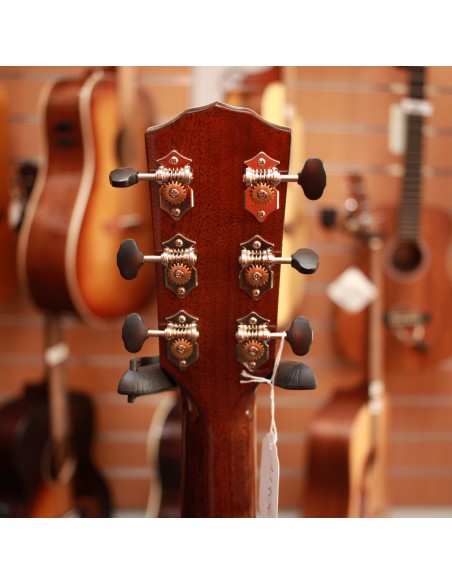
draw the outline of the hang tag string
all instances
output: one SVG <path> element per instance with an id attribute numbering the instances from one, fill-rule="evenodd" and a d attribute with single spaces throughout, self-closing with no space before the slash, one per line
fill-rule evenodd
<path id="1" fill-rule="evenodd" d="M 271 418 L 270 431 L 275 435 L 275 444 L 277 441 L 277 433 L 275 419 L 275 400 L 274 391 L 276 374 L 279 367 L 282 355 L 285 338 L 284 335 L 281 339 L 279 348 L 276 356 L 273 370 L 271 378 L 269 379 L 265 377 L 254 376 L 246 371 L 242 371 L 241 376 L 247 378 L 240 381 L 240 383 L 265 383 L 270 385 Z"/>

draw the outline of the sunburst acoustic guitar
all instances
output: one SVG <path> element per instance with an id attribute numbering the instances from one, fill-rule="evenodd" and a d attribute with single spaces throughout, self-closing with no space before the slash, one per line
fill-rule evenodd
<path id="1" fill-rule="evenodd" d="M 74 314 L 90 324 L 98 326 L 144 306 L 152 297 L 153 287 L 136 280 L 127 286 L 117 272 L 113 257 L 126 232 L 144 246 L 149 246 L 152 237 L 151 220 L 141 184 L 129 199 L 114 190 L 108 182 L 108 172 L 117 164 L 139 164 L 142 154 L 137 146 L 137 128 L 151 124 L 148 103 L 138 91 L 134 99 L 124 98 L 118 71 L 94 70 L 79 78 L 63 79 L 51 84 L 43 94 L 41 110 L 45 163 L 40 167 L 20 231 L 18 246 L 18 271 L 23 289 L 27 291 L 35 305 L 44 312 Z M 126 87 L 129 91 L 134 87 L 132 80 L 128 80 Z"/>

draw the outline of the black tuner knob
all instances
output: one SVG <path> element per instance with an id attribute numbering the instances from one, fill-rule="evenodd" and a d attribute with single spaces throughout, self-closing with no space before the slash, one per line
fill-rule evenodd
<path id="1" fill-rule="evenodd" d="M 139 179 L 138 175 L 139 173 L 132 168 L 126 167 L 116 169 L 110 172 L 109 178 L 111 186 L 118 188 L 126 188 L 134 185 L 138 183 Z"/>
<path id="2" fill-rule="evenodd" d="M 318 200 L 322 195 L 326 185 L 326 173 L 324 169 L 323 162 L 317 158 L 313 157 L 306 160 L 302 170 L 298 174 L 298 183 L 302 188 L 307 198 L 311 200 Z"/>
<path id="3" fill-rule="evenodd" d="M 136 313 L 132 313 L 127 316 L 122 327 L 122 339 L 126 350 L 132 353 L 140 352 L 143 344 L 150 334 L 147 328 L 146 328 L 140 315 Z"/>
<path id="4" fill-rule="evenodd" d="M 130 239 L 121 242 L 117 255 L 117 263 L 121 276 L 127 280 L 131 280 L 135 278 L 139 270 L 144 263 L 144 255 L 140 250 L 134 240 Z"/>
<path id="5" fill-rule="evenodd" d="M 312 274 L 316 272 L 318 268 L 319 264 L 319 258 L 317 254 L 312 250 L 307 248 L 299 248 L 291 257 L 291 266 L 299 272 L 303 274 Z"/>
<path id="6" fill-rule="evenodd" d="M 275 378 L 275 385 L 283 389 L 292 390 L 312 390 L 317 388 L 317 381 L 314 373 L 311 368 L 306 365 L 305 364 L 293 361 L 282 361 L 279 365 Z"/>
<path id="7" fill-rule="evenodd" d="M 313 339 L 313 335 L 311 327 L 308 320 L 302 316 L 297 316 L 293 321 L 290 327 L 286 332 L 286 338 L 295 354 L 301 356 L 307 354 Z"/>

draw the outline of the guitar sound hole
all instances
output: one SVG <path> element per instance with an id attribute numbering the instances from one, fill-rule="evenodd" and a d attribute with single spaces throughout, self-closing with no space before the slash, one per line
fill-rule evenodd
<path id="1" fill-rule="evenodd" d="M 418 268 L 422 261 L 422 253 L 420 248 L 416 242 L 401 242 L 395 248 L 392 259 L 393 266 L 398 270 L 402 272 L 409 272 Z"/>

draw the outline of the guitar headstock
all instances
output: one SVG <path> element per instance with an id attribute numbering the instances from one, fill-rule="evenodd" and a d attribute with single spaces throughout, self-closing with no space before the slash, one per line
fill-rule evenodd
<path id="1" fill-rule="evenodd" d="M 297 175 L 288 175 L 291 133 L 289 129 L 271 124 L 250 110 L 228 106 L 218 102 L 205 107 L 188 110 L 170 122 L 147 130 L 145 137 L 148 172 L 140 173 L 132 169 L 119 169 L 111 173 L 110 180 L 115 187 L 130 186 L 141 180 L 149 180 L 154 234 L 154 255 L 145 255 L 149 250 L 140 251 L 132 241 L 124 242 L 118 254 L 118 266 L 125 277 L 135 277 L 145 262 L 156 263 L 159 331 L 149 331 L 139 315 L 128 316 L 123 329 L 123 338 L 128 351 L 138 352 L 151 334 L 160 337 L 160 367 L 181 391 L 186 419 L 202 426 L 204 418 L 230 436 L 233 420 L 252 419 L 255 384 L 240 384 L 243 369 L 261 377 L 272 375 L 275 356 L 275 341 L 284 336 L 297 355 L 304 355 L 309 350 L 312 334 L 308 321 L 299 316 L 287 331 L 276 331 L 280 269 L 296 269 L 302 274 L 314 273 L 318 265 L 318 256 L 310 249 L 293 250 L 291 258 L 281 258 L 287 181 L 297 182 L 311 200 L 320 198 L 326 183 L 326 175 L 320 160 L 311 157 Z M 298 375 L 302 389 L 315 388 L 315 378 L 304 365 L 303 375 Z M 286 365 L 279 383 L 292 389 L 294 376 Z M 119 390 L 132 400 L 143 391 L 127 384 Z M 185 435 L 185 447 L 190 449 L 190 438 Z M 231 442 L 224 446 L 230 452 Z"/>

